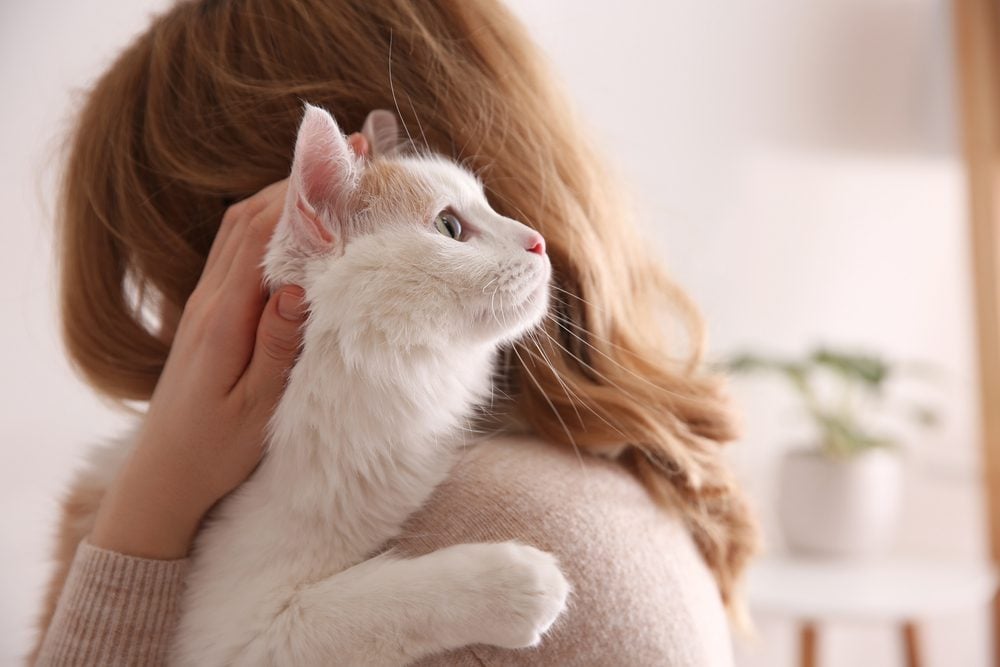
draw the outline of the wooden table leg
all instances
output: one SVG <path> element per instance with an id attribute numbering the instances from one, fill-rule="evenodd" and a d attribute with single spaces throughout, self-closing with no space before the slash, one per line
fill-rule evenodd
<path id="1" fill-rule="evenodd" d="M 800 662 L 800 667 L 817 667 L 817 662 L 816 658 L 817 650 L 817 629 L 815 623 L 811 622 L 806 622 L 801 625 L 799 636 Z"/>
<path id="2" fill-rule="evenodd" d="M 907 667 L 921 667 L 920 644 L 918 627 L 914 621 L 907 621 L 902 627 L 905 657 Z"/>

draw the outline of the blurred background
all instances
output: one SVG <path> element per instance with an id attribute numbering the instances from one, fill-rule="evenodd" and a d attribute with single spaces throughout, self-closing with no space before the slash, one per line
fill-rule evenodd
<path id="1" fill-rule="evenodd" d="M 738 665 L 800 665 L 804 639 L 822 665 L 904 665 L 907 621 L 914 621 L 924 665 L 988 665 L 992 658 L 986 507 L 982 485 L 970 243 L 950 2 L 939 0 L 748 0 L 738 3 L 552 0 L 507 0 L 545 49 L 606 153 L 632 188 L 648 240 L 702 309 L 709 326 L 711 359 L 722 363 L 748 351 L 779 372 L 737 375 L 733 389 L 744 417 L 745 437 L 730 449 L 731 462 L 753 498 L 766 532 L 767 553 L 748 590 L 757 636 L 737 642 Z M 58 497 L 85 446 L 118 431 L 125 418 L 100 404 L 72 374 L 62 356 L 56 322 L 51 216 L 60 145 L 82 91 L 164 2 L 159 0 L 39 1 L 0 3 L 0 194 L 8 219 L 0 228 L 2 302 L 0 416 L 0 664 L 11 664 L 27 649 L 44 579 Z M 789 536 L 789 505 L 805 511 L 811 502 L 845 533 L 839 544 L 816 544 L 809 535 Z M 815 371 L 819 386 L 813 403 L 803 402 L 800 381 Z M 836 609 L 814 609 L 818 590 L 839 594 Z M 787 453 L 804 447 L 814 452 L 797 473 Z M 831 433 L 839 433 L 848 452 L 829 456 Z M 859 484 L 884 490 L 875 500 L 856 495 Z M 873 512 L 882 523 L 862 525 Z"/>

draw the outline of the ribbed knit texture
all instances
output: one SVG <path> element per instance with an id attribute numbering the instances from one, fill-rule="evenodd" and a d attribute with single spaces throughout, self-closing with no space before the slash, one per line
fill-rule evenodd
<path id="1" fill-rule="evenodd" d="M 179 601 L 188 564 L 187 560 L 162 561 L 133 557 L 102 549 L 83 541 L 79 547 L 36 664 L 40 666 L 127 665 L 156 665 L 164 662 L 171 634 L 177 619 Z"/>
<path id="2" fill-rule="evenodd" d="M 391 546 L 404 555 L 418 555 L 457 543 L 515 539 L 554 553 L 574 589 L 569 607 L 538 648 L 516 651 L 477 645 L 419 661 L 419 667 L 506 667 L 525 666 L 594 667 L 731 667 L 732 657 L 726 618 L 714 582 L 681 522 L 654 504 L 640 483 L 619 465 L 525 438 L 498 438 L 470 449 L 422 510 L 409 520 L 402 535 Z M 156 665 L 162 662 L 176 617 L 185 561 L 144 561 L 82 545 L 78 553 L 41 655 L 40 665 Z"/>

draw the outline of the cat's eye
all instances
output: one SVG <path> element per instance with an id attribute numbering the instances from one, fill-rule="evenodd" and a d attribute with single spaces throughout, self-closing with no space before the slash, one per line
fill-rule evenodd
<path id="1" fill-rule="evenodd" d="M 436 216 L 434 223 L 436 229 L 442 234 L 457 240 L 460 236 L 462 231 L 461 224 L 453 214 L 443 211 Z"/>

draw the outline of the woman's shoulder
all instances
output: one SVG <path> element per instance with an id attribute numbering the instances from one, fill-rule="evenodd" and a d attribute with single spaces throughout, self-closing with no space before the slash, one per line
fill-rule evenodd
<path id="1" fill-rule="evenodd" d="M 484 664 L 489 665 L 592 665 L 615 664 L 658 665 L 731 665 L 728 629 L 717 588 L 681 520 L 654 502 L 640 482 L 620 464 L 523 436 L 487 440 L 469 449 L 425 507 L 409 521 L 396 546 L 406 553 L 417 554 L 464 542 L 516 540 L 555 554 L 574 590 L 569 610 L 537 649 L 514 652 L 476 646 L 474 656 L 457 654 L 422 663 L 432 665 Z"/>

